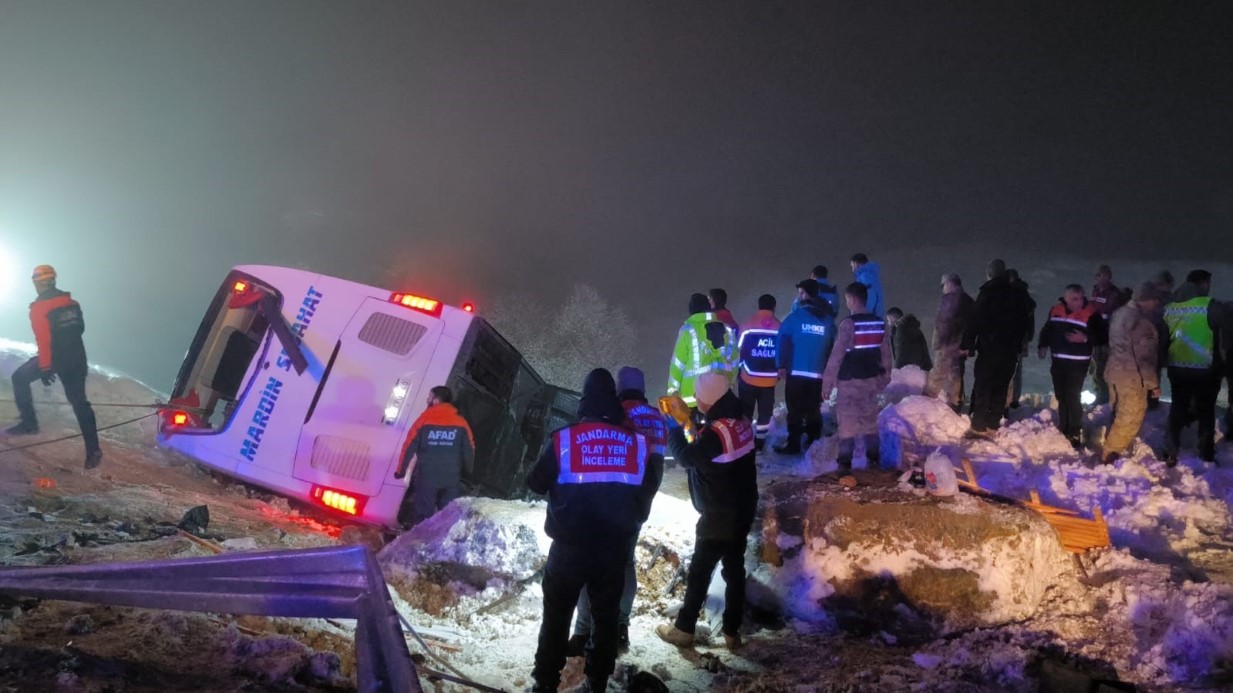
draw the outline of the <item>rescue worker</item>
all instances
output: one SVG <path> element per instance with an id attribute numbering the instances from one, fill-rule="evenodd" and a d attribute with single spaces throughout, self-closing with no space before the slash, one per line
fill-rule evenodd
<path id="1" fill-rule="evenodd" d="M 733 354 L 735 339 L 734 331 L 717 318 L 711 311 L 708 296 L 696 293 L 691 295 L 688 308 L 690 315 L 679 331 L 670 365 L 667 392 L 678 393 L 691 409 L 696 409 L 694 390 L 697 377 L 706 372 L 720 372 L 731 379 L 735 369 Z"/>
<path id="2" fill-rule="evenodd" d="M 746 574 L 744 561 L 748 537 L 757 509 L 758 493 L 754 446 L 754 432 L 749 420 L 743 416 L 740 403 L 719 374 L 706 374 L 698 380 L 698 400 L 707 420 L 692 443 L 688 443 L 681 428 L 675 427 L 669 430 L 669 448 L 687 470 L 691 500 L 700 517 L 697 523 L 694 550 L 690 563 L 684 602 L 673 624 L 661 624 L 655 629 L 660 638 L 673 645 L 688 647 L 694 643 L 696 624 L 704 604 L 716 565 L 722 562 L 722 575 L 726 584 L 722 632 L 728 650 L 737 650 L 742 644 L 740 633 L 745 600 Z"/>
<path id="3" fill-rule="evenodd" d="M 1163 307 L 1172 302 L 1175 285 L 1175 278 L 1169 270 L 1165 269 L 1157 273 L 1152 281 L 1156 288 L 1159 306 L 1151 315 L 1152 322 L 1156 326 L 1158 335 L 1158 352 L 1156 364 L 1157 379 L 1160 383 L 1160 376 L 1168 359 L 1169 337 L 1169 329 L 1164 320 L 1163 313 Z M 1148 408 L 1154 410 L 1159 407 L 1160 400 L 1158 396 L 1149 395 Z"/>
<path id="4" fill-rule="evenodd" d="M 868 468 L 876 468 L 881 461 L 877 426 L 878 396 L 890 381 L 892 367 L 890 340 L 885 321 L 867 309 L 868 289 L 863 283 L 854 282 L 845 289 L 845 299 L 850 314 L 840 322 L 835 345 L 828 359 L 822 385 L 823 397 L 828 397 L 833 389 L 838 389 L 835 409 L 838 420 L 839 451 L 837 464 L 841 470 L 851 469 L 856 436 L 864 437 Z"/>
<path id="5" fill-rule="evenodd" d="M 1096 272 L 1091 301 L 1107 324 L 1112 314 L 1126 302 L 1122 292 L 1112 281 L 1112 269 L 1107 265 L 1101 265 Z M 1104 374 L 1105 366 L 1109 357 L 1109 345 L 1100 345 L 1093 348 L 1091 371 L 1096 391 L 1096 405 L 1108 404 L 1110 393 Z"/>
<path id="6" fill-rule="evenodd" d="M 957 414 L 964 403 L 964 383 L 966 358 L 960 354 L 960 347 L 964 331 L 973 311 L 974 301 L 963 288 L 959 274 L 949 273 L 941 278 L 941 294 L 932 337 L 932 347 L 934 351 L 934 366 L 930 371 L 925 390 L 926 395 L 932 397 L 941 396 Z"/>
<path id="7" fill-rule="evenodd" d="M 655 472 L 647 439 L 624 425 L 625 411 L 617 398 L 616 385 L 609 370 L 595 369 L 586 377 L 579 409 L 579 422 L 554 432 L 527 478 L 528 487 L 535 493 L 548 495 L 545 531 L 553 540 L 543 573 L 543 616 L 533 670 L 534 691 L 557 691 L 566 658 L 571 617 L 583 588 L 588 592 L 593 623 L 592 647 L 588 648 L 584 670 L 590 690 L 603 692 L 614 669 L 618 646 L 620 600 L 625 584 L 626 567 L 640 528 L 648 516 L 660 480 Z M 723 375 L 712 374 L 724 382 Z"/>
<path id="8" fill-rule="evenodd" d="M 1201 269 L 1190 272 L 1185 283 L 1178 287 L 1172 302 L 1165 307 L 1164 319 L 1169 329 L 1167 372 L 1172 392 L 1165 451 L 1167 465 L 1173 466 L 1177 463 L 1180 444 L 1180 432 L 1196 417 L 1198 422 L 1198 454 L 1206 463 L 1215 461 L 1215 445 L 1214 441 L 1216 402 L 1221 384 L 1222 369 L 1221 356 L 1217 348 L 1220 343 L 1220 331 L 1226 320 L 1226 308 L 1223 304 L 1210 298 L 1211 273 Z"/>
<path id="9" fill-rule="evenodd" d="M 825 265 L 819 264 L 812 269 L 809 277 L 818 283 L 819 291 L 818 297 L 826 301 L 831 307 L 833 315 L 838 315 L 840 307 L 838 292 L 837 288 L 828 282 L 828 269 Z M 795 311 L 799 304 L 799 298 L 792 303 L 791 311 Z"/>
<path id="10" fill-rule="evenodd" d="M 433 515 L 461 494 L 461 475 L 472 473 L 475 455 L 474 436 L 468 423 L 452 404 L 453 396 L 452 390 L 444 385 L 431 388 L 427 401 L 427 408 L 414 422 L 404 443 L 399 464 L 394 475 L 396 479 L 404 479 L 408 470 L 412 470 L 410 489 L 410 510 L 406 522 L 413 526 Z"/>
<path id="11" fill-rule="evenodd" d="M 782 321 L 778 334 L 778 358 L 779 378 L 785 380 L 785 395 L 787 410 L 787 439 L 783 446 L 775 446 L 774 451 L 780 454 L 797 454 L 801 452 L 801 434 L 806 436 L 805 450 L 823 435 L 821 411 L 823 370 L 832 349 L 835 337 L 834 319 L 828 303 L 819 299 L 817 281 L 803 280 L 797 284 L 799 307 Z"/>
<path id="12" fill-rule="evenodd" d="M 37 354 L 16 369 L 11 376 L 14 399 L 20 415 L 20 422 L 5 431 L 10 436 L 38 434 L 39 429 L 31 388 L 32 383 L 38 379 L 47 388 L 59 377 L 67 400 L 72 406 L 85 446 L 85 469 L 93 469 L 101 463 L 103 455 L 98 438 L 96 418 L 85 391 L 85 383 L 89 368 L 82 336 L 84 332 L 84 319 L 81 307 L 68 292 L 59 290 L 56 285 L 57 273 L 51 265 L 39 265 L 33 270 L 32 281 L 38 298 L 29 306 L 29 316 L 36 340 Z"/>
<path id="13" fill-rule="evenodd" d="M 782 323 L 775 317 L 776 299 L 772 295 L 764 294 L 758 298 L 758 310 L 741 328 L 738 344 L 740 357 L 738 393 L 746 418 L 754 419 L 756 412 L 755 429 L 755 449 L 759 452 L 763 451 L 775 404 L 775 390 L 778 380 L 778 333 Z"/>
<path id="14" fill-rule="evenodd" d="M 1146 282 L 1137 289 L 1131 301 L 1114 312 L 1109 327 L 1109 358 L 1104 372 L 1110 389 L 1110 401 L 1113 406 L 1113 421 L 1108 430 L 1102 448 L 1101 459 L 1104 464 L 1111 464 L 1130 447 L 1138 433 L 1146 414 L 1149 394 L 1160 397 L 1160 390 L 1157 363 L 1159 335 L 1151 317 L 1159 309 L 1159 297 L 1154 283 Z"/>
<path id="15" fill-rule="evenodd" d="M 1008 391 L 1006 409 L 1007 411 L 1019 408 L 1022 395 L 1023 371 L 1023 362 L 1028 353 L 1030 343 L 1034 336 L 1034 320 L 1037 304 L 1031 297 L 1029 284 L 1023 280 L 1017 270 L 1010 268 L 1007 272 L 1007 276 L 1012 285 L 1022 288 L 1028 295 L 1029 304 L 1028 311 L 1028 321 L 1029 327 L 1016 361 L 1016 368 Z"/>
<path id="16" fill-rule="evenodd" d="M 869 261 L 868 257 L 863 253 L 856 253 L 852 257 L 850 262 L 855 280 L 865 285 L 868 291 L 867 312 L 880 317 L 884 317 L 885 305 L 882 284 L 880 278 L 880 269 L 878 263 Z"/>
<path id="17" fill-rule="evenodd" d="M 1050 311 L 1040 331 L 1038 343 L 1038 357 L 1043 360 L 1050 351 L 1052 358 L 1050 371 L 1058 404 L 1058 428 L 1077 451 L 1082 448 L 1082 409 L 1081 396 L 1095 346 L 1107 345 L 1107 325 L 1097 307 L 1086 299 L 1082 285 L 1072 284 L 1066 287 L 1064 294 Z"/>
<path id="18" fill-rule="evenodd" d="M 732 313 L 726 306 L 728 298 L 726 291 L 720 288 L 716 288 L 708 290 L 708 297 L 712 311 L 718 319 L 735 332 L 739 331 L 739 326 Z"/>
<path id="19" fill-rule="evenodd" d="M 974 305 L 972 317 L 966 325 L 960 351 L 961 356 L 976 354 L 970 430 L 964 434 L 968 438 L 987 438 L 1000 427 L 1000 422 L 1005 410 L 1007 393 L 1025 340 L 1030 331 L 1030 297 L 1024 287 L 1010 283 L 1004 261 L 996 259 L 987 264 L 987 281 L 981 287 Z"/>
<path id="20" fill-rule="evenodd" d="M 645 376 L 640 369 L 626 366 L 619 371 L 617 379 L 618 397 L 624 410 L 626 426 L 646 438 L 648 446 L 648 468 L 656 479 L 662 479 L 664 458 L 667 442 L 667 421 L 660 411 L 649 404 L 645 394 Z M 625 568 L 624 587 L 620 600 L 618 640 L 618 652 L 625 653 L 629 647 L 629 626 L 637 588 L 637 577 L 634 565 L 636 542 L 631 549 Z M 590 642 L 593 629 L 590 602 L 586 589 L 580 591 L 573 631 L 568 644 L 568 656 L 582 656 Z"/>
<path id="21" fill-rule="evenodd" d="M 887 311 L 887 323 L 891 331 L 891 342 L 894 368 L 903 368 L 909 365 L 914 365 L 926 372 L 932 369 L 933 363 L 929 354 L 929 347 L 917 318 L 910 314 L 905 316 L 901 308 L 893 307 Z"/>

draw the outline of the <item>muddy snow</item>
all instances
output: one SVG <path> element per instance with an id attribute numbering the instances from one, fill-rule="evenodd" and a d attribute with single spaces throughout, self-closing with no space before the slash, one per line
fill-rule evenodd
<path id="1" fill-rule="evenodd" d="M 1025 499 L 1034 489 L 1043 502 L 1089 515 L 1098 507 L 1108 522 L 1113 546 L 1073 560 L 1034 512 L 961 494 L 947 499 L 922 496 L 898 484 L 898 469 L 864 469 L 859 449 L 852 482 L 838 483 L 833 437 L 819 442 L 802 456 L 760 456 L 763 510 L 747 555 L 751 598 L 745 621 L 746 648 L 733 655 L 706 636 L 722 610 L 722 582 L 713 582 L 696 648 L 681 651 L 659 641 L 652 632 L 680 604 L 696 519 L 680 469 L 670 469 L 635 552 L 640 587 L 631 626 L 632 649 L 620 659 L 611 690 L 623 690 L 644 671 L 675 691 L 885 690 L 1058 690 L 1104 680 L 1151 690 L 1226 690 L 1233 685 L 1233 542 L 1233 458 L 1222 440 L 1215 468 L 1187 455 L 1174 470 L 1156 459 L 1166 408 L 1152 412 L 1133 454 L 1108 468 L 1073 450 L 1056 430 L 1046 396 L 1018 410 L 993 441 L 962 441 L 967 419 L 919 394 L 924 375 L 910 369 L 894 374 L 880 419 L 883 462 L 891 468 L 921 462 L 931 451 L 970 460 L 981 487 L 1006 498 Z M 0 557 L 8 567 L 189 557 L 229 551 L 361 543 L 375 547 L 396 604 L 427 645 L 407 640 L 424 665 L 509 691 L 528 686 L 541 609 L 540 574 L 547 547 L 543 502 L 463 498 L 397 539 L 208 473 L 189 460 L 154 448 L 152 419 L 104 431 L 105 459 L 100 475 L 84 475 L 76 439 L 1 454 L 0 479 Z M 0 600 L 0 686 L 5 690 L 133 691 L 354 690 L 353 624 L 345 621 L 246 617 L 133 609 L 17 598 Z M 43 430 L 41 436 L 0 441 L 0 449 L 71 435 L 75 425 L 58 387 L 35 386 Z M 120 374 L 97 371 L 87 385 L 92 401 L 113 404 L 152 404 L 158 393 Z M 26 356 L 29 347 L 7 341 L 0 346 L 0 399 L 12 399 L 7 376 Z M 205 505 L 211 522 L 190 538 L 178 526 L 186 511 Z M 101 427 L 140 417 L 143 409 L 99 407 Z M 1099 440 L 1110 412 L 1096 407 L 1084 420 L 1090 440 Z M 581 659 L 570 659 L 563 685 L 581 682 Z M 428 690 L 464 690 L 460 685 L 425 682 Z M 12 404 L 2 404 L 0 418 L 15 417 Z M 782 411 L 771 437 L 782 436 Z"/>

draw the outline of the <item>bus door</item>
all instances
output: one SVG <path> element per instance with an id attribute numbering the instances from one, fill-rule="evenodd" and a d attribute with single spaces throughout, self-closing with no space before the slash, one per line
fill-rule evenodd
<path id="1" fill-rule="evenodd" d="M 334 346 L 318 389 L 308 408 L 300 438 L 292 475 L 299 480 L 372 496 L 376 495 L 401 445 L 413 413 L 420 413 L 432 383 L 425 382 L 444 324 L 439 318 L 378 298 L 368 298 L 362 303 Z"/>

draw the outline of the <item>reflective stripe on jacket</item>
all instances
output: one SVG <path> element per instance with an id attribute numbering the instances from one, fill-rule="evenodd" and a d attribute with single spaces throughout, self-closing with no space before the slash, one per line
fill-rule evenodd
<path id="1" fill-rule="evenodd" d="M 1186 301 L 1168 304 L 1164 311 L 1164 320 L 1169 329 L 1168 365 L 1189 368 L 1210 368 L 1214 363 L 1215 334 L 1209 322 L 1208 315 L 1212 298 L 1204 296 L 1198 296 Z"/>

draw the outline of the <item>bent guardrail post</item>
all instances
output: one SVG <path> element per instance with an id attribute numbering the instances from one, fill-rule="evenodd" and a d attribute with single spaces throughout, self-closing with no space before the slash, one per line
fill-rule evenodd
<path id="1" fill-rule="evenodd" d="M 90 565 L 0 568 L 0 594 L 133 607 L 287 617 L 314 617 L 356 619 L 355 633 L 358 689 L 365 693 L 417 693 L 422 689 L 383 575 L 374 557 L 366 547 L 350 546 L 231 554 L 198 558 Z"/>

